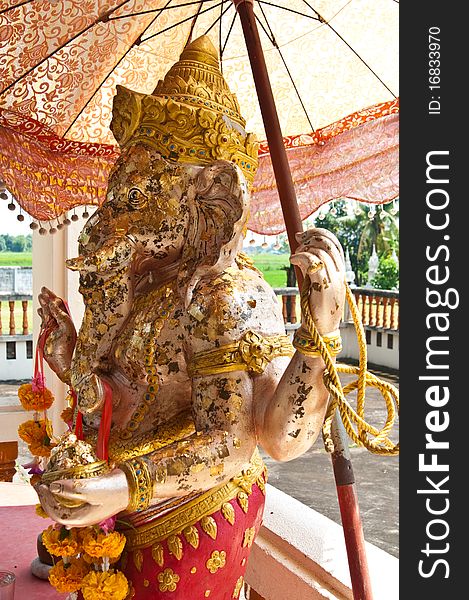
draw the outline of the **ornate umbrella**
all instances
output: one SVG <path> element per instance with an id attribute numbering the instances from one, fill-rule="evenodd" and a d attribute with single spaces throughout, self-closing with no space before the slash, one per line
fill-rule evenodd
<path id="1" fill-rule="evenodd" d="M 22 208 L 36 220 L 51 221 L 78 205 L 101 203 L 104 197 L 108 172 L 119 152 L 108 126 L 116 84 L 149 94 L 172 63 L 176 61 L 187 40 L 208 32 L 220 53 L 225 78 L 238 97 L 248 130 L 264 141 L 266 136 L 241 24 L 235 5 L 231 0 L 54 0 L 3 0 L 0 4 L 0 175 Z M 306 217 L 325 202 L 342 197 L 377 203 L 391 200 L 398 195 L 397 3 L 390 0 L 271 0 L 261 0 L 254 5 L 255 22 L 258 26 L 302 218 Z M 267 235 L 285 230 L 267 141 L 260 143 L 260 163 L 253 190 L 250 229 Z"/>

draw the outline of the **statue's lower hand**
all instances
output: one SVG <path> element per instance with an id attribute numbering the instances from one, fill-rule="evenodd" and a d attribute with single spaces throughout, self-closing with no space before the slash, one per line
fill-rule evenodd
<path id="1" fill-rule="evenodd" d="M 331 333 L 338 329 L 343 313 L 345 297 L 345 272 L 343 251 L 340 243 L 332 233 L 325 229 L 313 228 L 303 233 L 297 234 L 297 239 L 300 244 L 291 259 L 291 263 L 298 266 L 301 270 L 305 278 L 309 276 L 311 283 L 311 288 L 309 301 L 310 311 L 317 329 L 321 335 Z"/>
<path id="2" fill-rule="evenodd" d="M 98 477 L 87 479 L 71 479 L 55 481 L 48 486 L 40 483 L 35 486 L 42 507 L 52 520 L 69 527 L 83 527 L 99 523 L 125 510 L 129 503 L 129 491 L 126 477 L 123 471 L 119 469 L 115 469 L 108 474 Z"/>
<path id="3" fill-rule="evenodd" d="M 49 366 L 63 381 L 69 378 L 68 374 L 77 337 L 76 330 L 65 306 L 64 301 L 48 289 L 43 287 L 38 297 L 40 305 L 38 313 L 42 320 L 42 327 L 47 328 L 50 332 L 46 341 L 44 352 L 44 357 Z"/>

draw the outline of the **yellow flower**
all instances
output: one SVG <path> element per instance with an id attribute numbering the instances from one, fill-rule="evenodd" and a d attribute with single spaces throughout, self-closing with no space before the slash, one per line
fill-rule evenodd
<path id="1" fill-rule="evenodd" d="M 35 509 L 36 515 L 37 515 L 43 518 L 49 518 L 49 517 L 42 507 L 42 505 L 41 504 L 37 504 L 35 507 Z"/>
<path id="2" fill-rule="evenodd" d="M 52 436 L 52 425 L 50 419 L 42 419 L 40 420 L 28 420 L 21 424 L 18 428 L 19 437 L 25 441 L 29 446 L 30 453 L 36 456 L 49 456 L 51 448 L 55 447 L 50 440 Z"/>
<path id="3" fill-rule="evenodd" d="M 64 422 L 68 424 L 69 423 L 73 420 L 73 416 L 74 410 L 70 407 L 68 407 L 63 410 L 61 414 L 61 418 Z"/>
<path id="4" fill-rule="evenodd" d="M 218 551 L 216 550 L 212 552 L 210 559 L 207 560 L 206 565 L 207 569 L 213 574 L 217 572 L 219 569 L 224 567 L 226 563 L 226 551 Z"/>
<path id="5" fill-rule="evenodd" d="M 167 592 L 165 591 L 174 592 L 176 589 L 178 581 L 179 583 L 180 578 L 172 569 L 168 568 L 159 573 L 157 578 L 159 583 L 159 590 L 162 592 Z"/>
<path id="6" fill-rule="evenodd" d="M 80 546 L 78 542 L 75 530 L 68 530 L 63 527 L 56 529 L 52 526 L 42 532 L 42 540 L 44 545 L 49 553 L 56 556 L 67 557 L 73 557 L 80 553 Z"/>
<path id="7" fill-rule="evenodd" d="M 112 569 L 105 572 L 90 571 L 85 577 L 82 582 L 81 590 L 84 600 L 124 600 L 129 592 L 129 585 L 127 580 L 123 573 L 119 571 L 114 572 Z"/>
<path id="8" fill-rule="evenodd" d="M 74 592 L 80 589 L 83 579 L 89 571 L 89 566 L 80 559 L 71 559 L 70 564 L 65 565 L 62 559 L 52 567 L 49 572 L 49 580 L 52 586 L 60 593 L 69 593 Z"/>
<path id="9" fill-rule="evenodd" d="M 22 405 L 25 410 L 43 411 L 49 409 L 54 400 L 53 395 L 49 389 L 44 388 L 40 391 L 33 391 L 33 387 L 31 383 L 20 385 L 18 392 L 18 396 Z"/>
<path id="10" fill-rule="evenodd" d="M 83 537 L 83 548 L 86 553 L 92 557 L 102 557 L 117 558 L 122 552 L 126 542 L 125 536 L 116 531 L 109 533 L 103 533 L 96 530 L 93 530 Z"/>

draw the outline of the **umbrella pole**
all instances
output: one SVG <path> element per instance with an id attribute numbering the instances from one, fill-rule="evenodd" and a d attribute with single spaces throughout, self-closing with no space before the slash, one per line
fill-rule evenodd
<path id="1" fill-rule="evenodd" d="M 260 106 L 268 143 L 291 251 L 293 254 L 298 245 L 294 235 L 303 229 L 291 173 L 285 149 L 277 112 L 253 10 L 253 0 L 232 0 L 240 17 Z M 365 544 L 357 497 L 354 484 L 355 483 L 346 434 L 342 423 L 336 414 L 332 427 L 332 432 L 335 450 L 332 456 L 332 461 L 351 577 L 354 600 L 372 600 L 371 585 L 365 549 Z M 301 288 L 302 278 L 301 273 L 297 270 L 298 284 Z"/>

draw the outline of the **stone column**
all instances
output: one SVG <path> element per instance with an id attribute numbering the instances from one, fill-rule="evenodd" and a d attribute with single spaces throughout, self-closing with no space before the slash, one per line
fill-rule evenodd
<path id="1" fill-rule="evenodd" d="M 77 238 L 84 224 L 83 219 L 72 223 L 53 235 L 48 234 L 41 237 L 35 230 L 33 234 L 33 330 L 34 350 L 38 338 L 40 326 L 40 319 L 37 313 L 39 305 L 37 298 L 41 288 L 45 286 L 68 302 L 76 328 L 78 329 L 83 315 L 81 297 L 78 291 L 78 275 L 68 271 L 65 265 L 66 259 L 77 255 Z M 65 402 L 68 389 L 45 364 L 46 386 L 54 393 L 55 401 L 48 413 L 53 425 L 54 434 L 59 435 L 65 431 L 66 427 L 60 417 L 61 412 L 66 406 Z"/>

